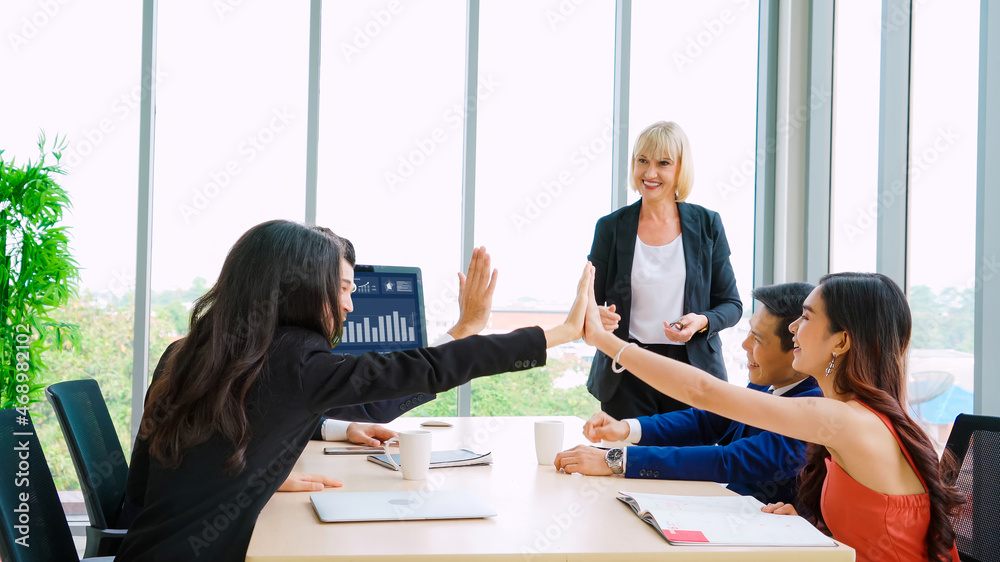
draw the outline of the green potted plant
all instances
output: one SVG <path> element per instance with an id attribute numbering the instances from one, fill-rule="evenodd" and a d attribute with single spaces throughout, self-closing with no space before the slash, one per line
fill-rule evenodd
<path id="1" fill-rule="evenodd" d="M 38 139 L 39 158 L 18 166 L 13 159 L 7 161 L 0 149 L 0 246 L 4 251 L 0 266 L 0 388 L 0 408 L 24 408 L 40 399 L 45 369 L 43 353 L 52 347 L 75 343 L 78 338 L 77 326 L 55 320 L 51 315 L 75 293 L 78 277 L 78 265 L 69 252 L 68 228 L 59 224 L 70 205 L 68 194 L 56 181 L 56 177 L 65 173 L 59 162 L 66 140 L 56 137 L 50 152 L 46 150 L 46 139 L 43 132 Z M 55 163 L 45 161 L 50 155 Z"/>

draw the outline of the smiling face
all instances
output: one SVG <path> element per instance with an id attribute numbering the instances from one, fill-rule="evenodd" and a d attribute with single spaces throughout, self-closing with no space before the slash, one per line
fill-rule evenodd
<path id="1" fill-rule="evenodd" d="M 635 155 L 632 166 L 633 186 L 643 198 L 657 199 L 664 198 L 674 201 L 676 194 L 676 182 L 679 166 L 675 159 L 663 153 L 652 154 L 650 148 Z"/>
<path id="2" fill-rule="evenodd" d="M 791 324 L 789 328 L 793 335 L 793 350 L 794 356 L 793 367 L 798 371 L 814 376 L 818 380 L 822 380 L 835 351 L 841 355 L 847 334 L 843 331 L 831 333 L 829 319 L 826 313 L 826 306 L 822 296 L 822 286 L 816 286 L 805 300 L 801 317 Z"/>
<path id="3" fill-rule="evenodd" d="M 755 311 L 750 320 L 750 331 L 743 343 L 743 348 L 747 353 L 749 381 L 758 385 L 779 388 L 799 381 L 807 376 L 793 369 L 793 352 L 782 350 L 782 342 L 778 332 L 782 325 L 780 318 L 770 313 L 765 306 L 761 306 Z"/>

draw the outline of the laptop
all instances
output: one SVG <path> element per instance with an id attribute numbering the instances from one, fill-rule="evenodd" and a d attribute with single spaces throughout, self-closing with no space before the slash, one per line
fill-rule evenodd
<path id="1" fill-rule="evenodd" d="M 354 310 L 348 315 L 344 325 L 340 343 L 335 348 L 335 353 L 357 355 L 373 351 L 382 353 L 427 347 L 427 329 L 425 320 L 421 270 L 417 267 L 367 265 L 356 265 L 354 277 L 355 291 L 352 295 Z"/>
<path id="2" fill-rule="evenodd" d="M 345 492 L 311 493 L 310 498 L 320 520 L 324 522 L 355 522 L 483 518 L 496 516 L 497 512 L 470 491 L 460 490 L 438 490 L 432 491 L 413 491 Z"/>

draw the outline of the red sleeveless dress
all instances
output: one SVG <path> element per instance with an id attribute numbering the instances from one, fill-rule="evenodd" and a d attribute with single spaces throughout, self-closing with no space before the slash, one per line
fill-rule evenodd
<path id="1" fill-rule="evenodd" d="M 824 521 L 836 539 L 855 549 L 858 562 L 894 562 L 927 561 L 926 536 L 930 520 L 930 501 L 928 492 L 910 495 L 886 495 L 867 488 L 856 481 L 829 457 L 825 461 L 828 472 L 822 488 L 821 507 Z M 913 461 L 887 417 L 862 403 L 867 408 L 877 415 L 892 433 L 910 465 L 917 474 L 926 490 L 926 484 L 914 466 Z M 950 558 L 955 562 L 959 561 L 957 550 L 953 544 Z"/>

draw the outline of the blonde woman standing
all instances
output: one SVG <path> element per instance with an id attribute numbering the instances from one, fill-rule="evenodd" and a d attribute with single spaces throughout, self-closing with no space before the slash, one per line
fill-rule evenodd
<path id="1" fill-rule="evenodd" d="M 685 202 L 693 187 L 694 169 L 690 144 L 685 133 L 676 123 L 660 121 L 641 131 L 634 146 L 630 169 L 631 188 L 640 194 L 640 200 L 598 220 L 589 260 L 595 265 L 595 293 L 603 324 L 617 336 L 660 355 L 691 364 L 723 380 L 727 379 L 718 332 L 736 324 L 742 315 L 742 304 L 729 258 L 730 250 L 719 213 Z M 686 404 L 659 393 L 626 370 L 620 370 L 612 358 L 598 351 L 591 368 L 587 389 L 602 403 L 602 410 L 618 420 L 684 409 Z"/>

